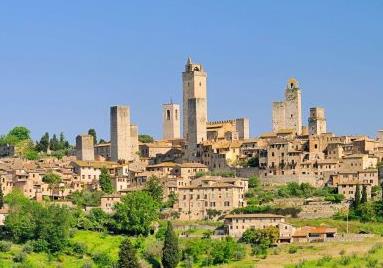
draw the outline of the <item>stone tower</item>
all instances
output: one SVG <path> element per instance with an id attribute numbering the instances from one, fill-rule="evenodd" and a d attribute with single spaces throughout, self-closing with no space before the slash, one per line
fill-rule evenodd
<path id="1" fill-rule="evenodd" d="M 131 130 L 130 123 L 130 112 L 128 106 L 112 106 L 110 110 L 110 114 L 111 148 L 111 160 L 114 161 L 122 160 L 129 161 L 131 160 L 131 156 L 130 131 Z"/>
<path id="2" fill-rule="evenodd" d="M 90 161 L 94 161 L 95 152 L 94 151 L 94 137 L 91 135 L 83 134 L 85 135 L 78 135 L 76 138 L 76 154 L 77 160 Z"/>
<path id="3" fill-rule="evenodd" d="M 382 130 L 378 130 L 377 136 L 377 140 L 381 143 L 383 144 L 383 128 Z"/>
<path id="4" fill-rule="evenodd" d="M 274 133 L 278 133 L 276 132 L 287 129 L 292 130 L 299 136 L 302 132 L 302 119 L 301 96 L 301 90 L 300 92 L 298 81 L 291 77 L 288 81 L 287 86 L 285 92 L 285 100 L 283 101 L 273 102 L 272 107 L 272 128 Z"/>
<path id="5" fill-rule="evenodd" d="M 309 134 L 310 135 L 319 135 L 327 132 L 327 127 L 324 108 L 318 107 L 312 107 L 314 108 L 310 108 L 310 116 L 308 120 Z"/>
<path id="6" fill-rule="evenodd" d="M 189 57 L 185 66 L 185 70 L 182 74 L 183 86 L 183 136 L 185 140 L 188 140 L 188 136 L 189 132 L 194 132 L 197 130 L 189 128 L 189 121 L 195 122 L 197 120 L 194 118 L 189 118 L 195 116 L 197 115 L 193 112 L 189 112 L 189 99 L 198 99 L 198 113 L 202 116 L 207 120 L 207 75 L 204 70 L 203 65 L 199 64 L 193 64 L 190 57 Z M 198 126 L 199 130 L 201 128 Z"/>
<path id="7" fill-rule="evenodd" d="M 179 139 L 180 137 L 180 108 L 179 104 L 175 104 L 172 103 L 168 104 L 163 104 L 163 139 L 167 140 L 172 139 Z"/>
<path id="8" fill-rule="evenodd" d="M 198 144 L 206 140 L 207 134 L 206 127 L 207 121 L 206 114 L 203 107 L 206 107 L 206 98 L 191 98 L 188 102 L 188 111 L 190 115 L 188 118 L 188 123 L 189 131 L 187 141 L 188 146 Z"/>
<path id="9" fill-rule="evenodd" d="M 293 78 L 288 79 L 287 87 L 285 93 L 285 121 L 286 125 L 285 128 L 289 129 L 293 129 L 296 133 L 296 134 L 300 135 L 302 130 L 302 119 L 301 96 L 301 92 L 299 88 L 299 84 L 297 80 Z"/>

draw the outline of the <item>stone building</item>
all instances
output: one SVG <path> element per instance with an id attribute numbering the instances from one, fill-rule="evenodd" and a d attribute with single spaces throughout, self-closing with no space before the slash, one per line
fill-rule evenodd
<path id="1" fill-rule="evenodd" d="M 167 140 L 174 139 L 179 139 L 180 137 L 180 108 L 179 104 L 170 103 L 168 104 L 163 104 L 163 139 Z"/>
<path id="2" fill-rule="evenodd" d="M 204 70 L 203 65 L 197 64 L 192 63 L 191 58 L 189 57 L 185 66 L 185 70 L 182 74 L 183 86 L 183 131 L 184 139 L 188 140 L 189 133 L 196 133 L 196 127 L 201 131 L 206 131 L 207 111 L 207 74 Z M 194 123 L 194 126 L 190 130 L 189 123 L 190 122 Z M 196 109 L 198 113 L 199 120 L 196 119 Z M 200 122 L 198 122 L 203 120 L 200 124 L 205 126 L 203 127 L 199 127 Z M 193 111 L 189 110 L 192 109 Z"/>
<path id="3" fill-rule="evenodd" d="M 186 158 L 192 161 L 197 157 L 196 153 L 198 145 L 207 140 L 207 136 L 206 127 L 207 119 L 205 110 L 206 104 L 206 98 L 189 98 L 188 103 L 188 115 L 189 113 L 188 120 L 188 130 L 186 142 Z"/>
<path id="4" fill-rule="evenodd" d="M 78 135 L 76 138 L 76 156 L 78 160 L 89 161 L 94 161 L 95 154 L 94 147 L 94 137 L 91 135 L 83 134 L 85 135 Z"/>
<path id="5" fill-rule="evenodd" d="M 250 134 L 249 133 L 249 118 L 239 118 L 239 119 L 219 121 L 213 121 L 207 123 L 207 140 L 236 140 L 241 139 L 239 140 L 249 139 Z"/>
<path id="6" fill-rule="evenodd" d="M 272 109 L 272 128 L 274 133 L 284 129 L 289 129 L 294 130 L 295 133 L 299 135 L 302 133 L 302 119 L 301 96 L 301 90 L 300 92 L 298 81 L 291 77 L 288 81 L 287 86 L 285 92 L 285 100 L 280 102 L 273 102 Z"/>
<path id="7" fill-rule="evenodd" d="M 217 211 L 223 215 L 231 211 L 236 208 L 246 206 L 245 195 L 248 189 L 248 180 L 244 178 L 228 178 L 204 176 L 203 177 L 192 180 L 190 185 L 177 188 L 178 200 L 176 206 L 180 215 L 180 220 L 201 220 L 208 217 L 208 212 L 213 210 Z"/>
<path id="8" fill-rule="evenodd" d="M 94 145 L 94 152 L 96 157 L 100 157 L 104 159 L 105 160 L 110 160 L 111 158 L 111 143 L 109 142 L 107 143 L 101 143 Z"/>
<path id="9" fill-rule="evenodd" d="M 125 106 L 113 106 L 110 111 L 111 137 L 111 160 L 114 161 L 124 160 L 127 161 L 131 160 L 130 130 L 130 114 L 129 107 Z"/>
<path id="10" fill-rule="evenodd" d="M 312 107 L 314 108 L 310 108 L 310 116 L 308 120 L 309 135 L 318 135 L 323 134 L 327 132 L 327 127 L 324 108 L 318 107 Z"/>
<path id="11" fill-rule="evenodd" d="M 138 145 L 138 129 L 136 125 L 131 124 L 130 115 L 130 111 L 128 106 L 112 106 L 110 110 L 110 118 L 111 152 L 111 161 L 133 161 L 137 159 L 139 150 Z"/>

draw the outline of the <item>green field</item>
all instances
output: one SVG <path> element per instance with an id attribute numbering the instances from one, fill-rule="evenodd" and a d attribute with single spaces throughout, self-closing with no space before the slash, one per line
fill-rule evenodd
<path id="1" fill-rule="evenodd" d="M 375 263 L 374 259 L 383 260 L 383 248 L 376 246 L 383 243 L 383 239 L 379 234 L 374 237 L 356 242 L 331 242 L 310 244 L 282 245 L 277 248 L 270 249 L 267 258 L 261 258 L 252 255 L 250 247 L 246 248 L 247 253 L 245 258 L 240 261 L 222 265 L 215 267 L 226 268 L 243 268 L 304 267 L 323 267 L 379 267 L 377 266 L 371 266 Z M 50 256 L 45 253 L 30 253 L 26 255 L 26 259 L 21 263 L 16 263 L 13 259 L 23 251 L 24 246 L 13 244 L 10 251 L 0 253 L 0 267 L 26 267 L 35 268 L 50 267 L 48 268 L 67 267 L 71 268 L 80 267 L 107 267 L 100 265 L 96 265 L 92 258 L 98 254 L 105 254 L 113 261 L 117 260 L 118 251 L 118 247 L 123 238 L 123 236 L 100 233 L 89 231 L 76 231 L 70 240 L 72 244 L 75 242 L 85 245 L 86 252 L 81 256 L 70 255 L 70 253 L 63 253 L 57 256 Z M 143 259 L 144 251 L 156 253 L 160 252 L 161 248 L 161 243 L 156 240 L 154 236 L 150 236 L 144 239 L 140 238 L 133 239 L 135 243 L 141 242 L 141 248 L 146 249 L 138 252 L 140 259 Z M 341 231 L 346 230 L 343 222 L 329 219 L 317 220 L 302 220 L 292 219 L 296 225 L 318 225 L 322 223 L 337 227 Z M 350 230 L 356 231 L 367 229 L 377 233 L 381 232 L 382 224 L 364 224 L 356 222 L 351 222 L 349 226 Z M 150 267 L 154 267 L 146 261 L 141 261 L 143 268 Z M 151 264 L 158 264 L 158 258 L 152 260 Z M 296 252 L 291 253 L 290 247 L 296 247 Z M 180 244 L 184 245 L 185 239 L 181 239 Z M 182 262 L 178 267 L 186 267 Z M 347 263 L 351 260 L 352 266 Z M 376 250 L 371 250 L 374 246 Z"/>

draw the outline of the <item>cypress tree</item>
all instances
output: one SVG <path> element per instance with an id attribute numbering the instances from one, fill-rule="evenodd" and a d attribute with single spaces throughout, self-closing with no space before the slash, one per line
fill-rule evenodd
<path id="1" fill-rule="evenodd" d="M 180 258 L 180 253 L 178 245 L 178 238 L 176 234 L 173 229 L 171 222 L 168 222 L 167 230 L 166 230 L 163 250 L 162 263 L 164 268 L 174 268 L 178 265 Z"/>
<path id="2" fill-rule="evenodd" d="M 113 193 L 113 188 L 110 176 L 107 169 L 104 166 L 101 170 L 101 173 L 99 179 L 99 183 L 102 191 L 109 194 Z"/>
<path id="3" fill-rule="evenodd" d="M 0 209 L 3 208 L 4 204 L 4 196 L 2 188 L 2 184 L 0 182 Z"/>
<path id="4" fill-rule="evenodd" d="M 140 267 L 136 255 L 136 251 L 129 239 L 125 239 L 121 244 L 120 247 L 118 265 L 119 268 L 135 268 Z"/>
<path id="5" fill-rule="evenodd" d="M 356 190 L 354 200 L 354 208 L 357 209 L 359 207 L 361 200 L 360 186 L 358 183 L 356 186 Z"/>
<path id="6" fill-rule="evenodd" d="M 366 203 L 367 201 L 367 186 L 363 185 L 362 192 L 361 203 Z"/>

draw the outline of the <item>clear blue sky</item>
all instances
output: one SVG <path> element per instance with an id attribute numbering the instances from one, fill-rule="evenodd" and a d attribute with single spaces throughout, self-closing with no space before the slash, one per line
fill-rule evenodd
<path id="1" fill-rule="evenodd" d="M 383 128 L 383 1 L 233 1 L 122 1 L 0 1 L 0 134 L 17 125 L 24 125 L 30 128 L 35 140 L 45 132 L 63 132 L 71 139 L 90 128 L 95 128 L 99 136 L 109 139 L 109 106 L 117 104 L 130 104 L 133 121 L 139 125 L 140 132 L 161 137 L 161 104 L 171 99 L 180 103 L 182 95 L 181 74 L 188 55 L 195 61 L 204 64 L 208 74 L 208 105 L 209 121 L 249 116 L 252 136 L 271 130 L 271 102 L 282 98 L 287 79 L 292 75 L 300 81 L 303 99 L 304 123 L 307 124 L 308 109 L 313 106 L 322 106 L 326 108 L 329 130 L 339 134 L 367 134 L 374 137 L 377 129 Z"/>

